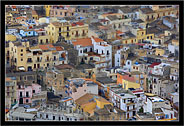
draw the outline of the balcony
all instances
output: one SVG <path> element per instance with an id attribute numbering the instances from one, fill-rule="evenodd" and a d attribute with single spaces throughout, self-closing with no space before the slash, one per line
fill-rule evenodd
<path id="1" fill-rule="evenodd" d="M 27 63 L 32 63 L 34 61 L 30 60 L 27 60 Z"/>
<path id="2" fill-rule="evenodd" d="M 82 36 L 86 36 L 86 33 L 83 33 Z"/>
<path id="3" fill-rule="evenodd" d="M 59 59 L 57 58 L 55 59 L 53 59 L 53 61 L 57 61 Z"/>
<path id="4" fill-rule="evenodd" d="M 47 62 L 51 61 L 51 59 L 45 59 L 45 62 Z"/>
<path id="5" fill-rule="evenodd" d="M 81 34 L 76 34 L 75 37 L 79 37 L 80 35 Z"/>
<path id="6" fill-rule="evenodd" d="M 41 62 L 43 60 L 36 60 L 36 62 Z"/>
<path id="7" fill-rule="evenodd" d="M 60 57 L 59 56 L 59 61 L 64 61 L 65 59 L 66 58 Z"/>

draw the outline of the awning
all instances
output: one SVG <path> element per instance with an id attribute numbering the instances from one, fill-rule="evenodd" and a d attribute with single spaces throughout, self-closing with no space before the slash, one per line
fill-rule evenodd
<path id="1" fill-rule="evenodd" d="M 24 67 L 20 67 L 17 69 L 21 70 L 25 70 L 25 68 Z"/>

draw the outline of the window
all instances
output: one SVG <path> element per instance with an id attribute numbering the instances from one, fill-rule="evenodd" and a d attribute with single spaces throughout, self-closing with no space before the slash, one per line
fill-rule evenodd
<path id="1" fill-rule="evenodd" d="M 48 43 L 48 39 L 46 39 L 46 43 Z"/>
<path id="2" fill-rule="evenodd" d="M 35 93 L 35 90 L 33 90 L 33 93 Z"/>
<path id="3" fill-rule="evenodd" d="M 26 103 L 30 102 L 29 101 L 29 99 L 26 99 Z"/>
<path id="4" fill-rule="evenodd" d="M 23 54 L 20 55 L 23 56 Z"/>
<path id="5" fill-rule="evenodd" d="M 46 118 L 48 118 L 48 115 L 46 115 Z"/>
<path id="6" fill-rule="evenodd" d="M 29 97 L 29 92 L 26 92 L 26 97 Z"/>
<path id="7" fill-rule="evenodd" d="M 57 11 L 55 13 L 57 16 Z"/>
<path id="8" fill-rule="evenodd" d="M 23 49 L 21 49 L 21 52 L 23 52 Z"/>
<path id="9" fill-rule="evenodd" d="M 23 61 L 23 59 L 20 60 Z"/>
<path id="10" fill-rule="evenodd" d="M 62 12 L 60 12 L 60 15 L 62 15 Z"/>
<path id="11" fill-rule="evenodd" d="M 53 116 L 53 120 L 55 120 L 55 116 Z"/>

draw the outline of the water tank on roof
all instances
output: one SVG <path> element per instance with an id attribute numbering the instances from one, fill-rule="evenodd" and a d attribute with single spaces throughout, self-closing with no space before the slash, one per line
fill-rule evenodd
<path id="1" fill-rule="evenodd" d="M 140 63 L 136 62 L 134 63 L 137 65 Z"/>

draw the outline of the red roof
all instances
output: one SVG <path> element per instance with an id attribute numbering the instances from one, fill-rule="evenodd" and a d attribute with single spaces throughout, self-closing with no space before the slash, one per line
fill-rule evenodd
<path id="1" fill-rule="evenodd" d="M 21 16 L 16 18 L 17 19 L 23 18 L 26 19 L 26 17 Z"/>
<path id="2" fill-rule="evenodd" d="M 95 41 L 96 42 L 100 42 L 105 41 L 99 38 L 95 38 L 93 35 L 92 37 Z"/>
<path id="3" fill-rule="evenodd" d="M 162 63 L 160 63 L 154 62 L 156 63 L 151 63 L 153 64 L 149 65 L 149 67 L 154 68 L 154 66 L 161 64 Z"/>
<path id="4" fill-rule="evenodd" d="M 12 8 L 15 9 L 16 9 L 16 6 L 12 5 Z"/>
<path id="5" fill-rule="evenodd" d="M 145 44 L 140 43 L 136 43 L 136 45 L 144 46 Z"/>
<path id="6" fill-rule="evenodd" d="M 129 75 L 125 75 L 121 77 L 123 78 L 123 79 L 128 81 L 135 82 L 135 81 L 134 77 L 130 77 Z"/>
<path id="7" fill-rule="evenodd" d="M 119 30 L 117 30 L 116 33 L 118 34 L 122 34 L 124 33 Z"/>
<path id="8" fill-rule="evenodd" d="M 86 38 L 82 39 L 78 39 L 74 42 L 72 42 L 74 46 L 79 45 L 83 46 L 84 47 L 88 46 L 92 46 L 92 43 L 91 38 Z"/>
<path id="9" fill-rule="evenodd" d="M 72 26 L 76 26 L 76 23 L 72 23 Z"/>
<path id="10" fill-rule="evenodd" d="M 9 109 L 5 109 L 6 114 L 8 111 L 9 113 Z"/>
<path id="11" fill-rule="evenodd" d="M 137 91 L 132 91 L 133 93 L 142 92 L 144 91 L 142 90 L 135 90 Z"/>
<path id="12" fill-rule="evenodd" d="M 43 50 L 49 50 L 47 49 L 52 48 L 55 47 L 51 44 L 47 44 L 49 45 L 39 45 L 39 48 Z"/>
<path id="13" fill-rule="evenodd" d="M 82 22 L 76 22 L 76 24 L 82 26 L 80 25 L 84 25 L 84 23 Z"/>
<path id="14" fill-rule="evenodd" d="M 54 47 L 56 48 L 56 51 L 62 51 L 64 49 L 62 47 L 58 46 Z"/>
<path id="15" fill-rule="evenodd" d="M 105 22 L 109 20 L 103 19 L 101 19 L 101 22 Z"/>

